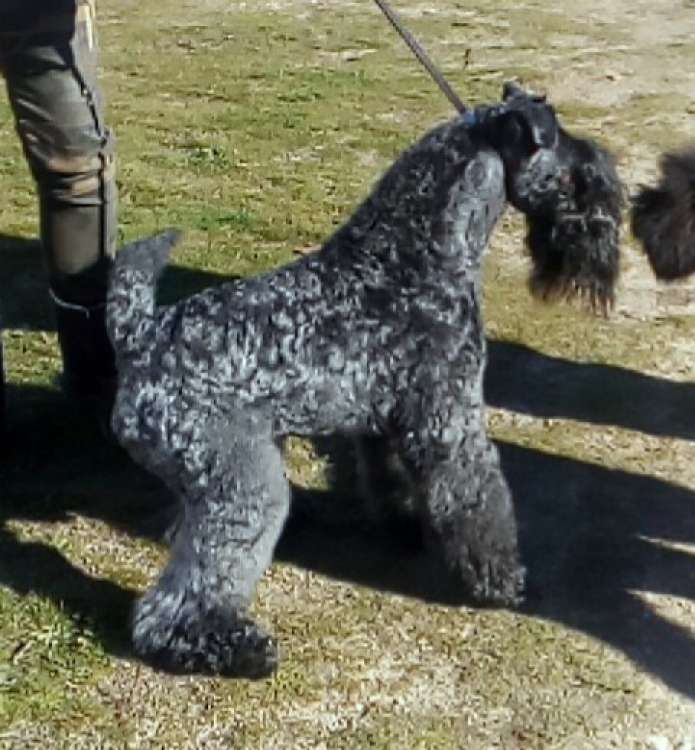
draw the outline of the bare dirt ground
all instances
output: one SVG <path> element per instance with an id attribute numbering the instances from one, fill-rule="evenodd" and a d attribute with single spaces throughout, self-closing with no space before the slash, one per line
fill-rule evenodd
<path id="1" fill-rule="evenodd" d="M 165 559 L 166 549 L 156 541 L 166 512 L 159 489 L 85 427 L 70 421 L 49 377 L 58 367 L 55 342 L 26 271 L 10 263 L 33 230 L 31 189 L 7 119 L 0 121 L 0 226 L 7 234 L 0 243 L 0 308 L 5 317 L 14 442 L 0 479 L 0 747 L 269 748 L 639 748 L 693 750 L 695 735 L 695 280 L 668 286 L 658 284 L 626 231 L 622 277 L 616 309 L 608 320 L 596 320 L 578 310 L 541 307 L 527 299 L 519 220 L 510 214 L 493 240 L 486 270 L 489 423 L 517 502 L 523 552 L 529 571 L 529 601 L 517 612 L 477 611 L 431 566 L 411 529 L 291 523 L 259 592 L 256 614 L 278 634 L 285 660 L 275 679 L 254 684 L 162 676 L 133 661 L 125 633 L 128 608 Z M 154 8 L 132 0 L 115 0 L 102 8 L 105 83 L 119 140 L 123 230 L 132 237 L 166 223 L 183 223 L 191 242 L 169 279 L 185 287 L 278 264 L 326 234 L 398 150 L 427 125 L 451 113 L 370 2 L 342 0 L 160 3 Z M 464 96 L 484 101 L 512 76 L 549 93 L 569 127 L 599 139 L 615 151 L 628 190 L 655 177 L 658 154 L 695 138 L 695 3 L 687 1 L 566 0 L 505 5 L 489 0 L 400 1 L 398 10 Z M 307 445 L 297 444 L 289 456 L 296 484 L 321 489 L 325 466 Z M 219 216 L 219 236 L 209 230 L 210 215 L 239 205 L 245 210 Z M 281 113 L 284 130 L 262 120 Z"/>

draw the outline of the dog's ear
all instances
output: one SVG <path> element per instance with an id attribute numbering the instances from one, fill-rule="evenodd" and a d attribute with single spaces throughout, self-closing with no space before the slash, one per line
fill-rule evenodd
<path id="1" fill-rule="evenodd" d="M 494 144 L 504 156 L 513 154 L 521 156 L 532 153 L 537 149 L 532 129 L 528 120 L 517 111 L 502 111 L 496 121 L 492 137 Z"/>
<path id="2" fill-rule="evenodd" d="M 603 204 L 612 216 L 617 217 L 625 206 L 625 189 L 618 176 L 614 156 L 587 139 L 572 136 L 560 127 L 560 140 L 559 149 L 564 160 L 570 165 L 570 181 L 573 200 L 580 211 L 597 204 Z"/>
<path id="3" fill-rule="evenodd" d="M 512 99 L 516 97 L 520 97 L 528 95 L 526 93 L 519 85 L 512 81 L 507 81 L 503 84 L 502 99 L 505 102 Z"/>
<path id="4" fill-rule="evenodd" d="M 517 163 L 541 148 L 554 148 L 558 141 L 558 125 L 554 110 L 543 97 L 525 92 L 514 83 L 507 83 L 503 88 L 503 103 L 495 108 L 494 122 L 490 122 L 489 136 L 493 144 L 505 161 Z"/>
<path id="5" fill-rule="evenodd" d="M 695 144 L 681 151 L 665 154 L 660 161 L 661 177 L 656 187 L 642 186 L 639 192 L 632 198 L 631 215 L 632 232 L 643 246 L 655 275 L 660 279 L 671 280 L 688 276 L 695 271 Z"/>

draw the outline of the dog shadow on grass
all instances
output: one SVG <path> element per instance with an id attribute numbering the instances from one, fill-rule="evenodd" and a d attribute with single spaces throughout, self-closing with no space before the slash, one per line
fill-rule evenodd
<path id="1" fill-rule="evenodd" d="M 40 240 L 11 236 L 0 233 L 0 324 L 1 328 L 43 331 L 52 331 L 55 327 L 48 290 L 48 278 Z M 224 280 L 232 280 L 239 277 L 229 276 L 223 277 L 216 273 L 183 267 L 172 264 L 164 271 L 160 284 L 160 300 L 165 303 L 187 296 Z"/>
<path id="2" fill-rule="evenodd" d="M 523 559 L 528 569 L 527 601 L 520 610 L 526 615 L 555 621 L 609 643 L 674 689 L 695 698 L 695 640 L 687 629 L 657 614 L 639 594 L 664 594 L 695 603 L 695 491 L 678 483 L 613 469 L 504 442 L 498 442 L 503 468 L 515 499 Z M 612 425 L 657 436 L 691 439 L 695 437 L 695 386 L 669 381 L 619 367 L 578 363 L 549 356 L 509 342 L 491 341 L 486 379 L 486 401 L 491 405 L 539 417 L 570 418 L 598 426 Z M 425 554 L 413 526 L 395 526 L 380 532 L 343 533 L 298 521 L 293 533 L 285 535 L 278 554 L 281 558 L 340 579 L 450 605 L 470 604 Z"/>
<path id="3" fill-rule="evenodd" d="M 528 569 L 527 599 L 520 611 L 527 616 L 552 620 L 601 640 L 620 650 L 641 667 L 685 695 L 695 698 L 695 640 L 686 629 L 658 615 L 639 595 L 644 592 L 674 596 L 695 602 L 695 493 L 677 484 L 553 455 L 507 443 L 498 443 L 503 467 L 516 502 L 522 557 Z M 425 552 L 413 525 L 394 525 L 378 530 L 338 530 L 298 519 L 291 524 L 279 547 L 278 558 L 341 580 L 454 607 L 471 604 Z"/>
<path id="4" fill-rule="evenodd" d="M 525 616 L 547 619 L 600 639 L 625 653 L 635 663 L 681 693 L 695 699 L 695 639 L 677 623 L 658 614 L 639 596 L 642 591 L 695 601 L 695 558 L 690 549 L 695 543 L 695 492 L 677 483 L 588 463 L 500 442 L 502 463 L 516 501 L 523 558 L 529 570 L 528 600 L 520 612 Z M 77 620 L 85 621 L 111 655 L 130 656 L 126 619 L 137 593 L 133 588 L 86 572 L 50 543 L 26 538 L 14 521 L 61 522 L 78 515 L 99 520 L 131 535 L 158 540 L 173 516 L 172 502 L 156 480 L 134 467 L 117 447 L 106 442 L 89 420 L 76 418 L 56 390 L 11 384 L 8 389 L 11 423 L 10 438 L 0 462 L 0 583 L 20 594 L 36 593 L 64 606 Z M 486 389 L 489 403 L 536 416 L 573 418 L 597 425 L 611 424 L 664 437 L 693 438 L 695 388 L 615 367 L 573 363 L 504 342 L 491 342 Z M 470 604 L 425 552 L 414 524 L 325 526 L 297 515 L 290 519 L 277 550 L 277 559 L 343 581 L 449 606 Z M 191 289 L 210 283 L 210 278 L 189 279 L 187 271 L 172 269 Z M 337 495 L 325 494 L 325 503 L 336 501 Z"/>
<path id="5" fill-rule="evenodd" d="M 674 382 L 613 365 L 581 364 L 540 353 L 523 345 L 504 341 L 489 341 L 489 360 L 485 381 L 486 402 L 490 405 L 542 418 L 564 418 L 600 425 L 616 426 L 652 435 L 690 440 L 695 440 L 695 384 Z"/>

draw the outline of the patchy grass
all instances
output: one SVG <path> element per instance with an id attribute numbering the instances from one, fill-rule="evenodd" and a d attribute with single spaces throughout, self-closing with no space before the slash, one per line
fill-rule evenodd
<path id="1" fill-rule="evenodd" d="M 315 528 L 291 525 L 272 569 L 261 583 L 255 613 L 277 633 L 285 658 L 277 676 L 261 683 L 166 677 L 131 660 L 126 622 L 133 599 L 157 573 L 167 554 L 160 537 L 172 515 L 165 492 L 101 436 L 96 426 L 65 403 L 55 385 L 60 363 L 40 287 L 36 251 L 27 243 L 25 265 L 11 247 L 36 234 L 34 193 L 3 98 L 0 102 L 0 206 L 2 295 L 12 423 L 9 450 L 0 466 L 0 748 L 523 748 L 650 747 L 651 736 L 673 745 L 695 738 L 693 521 L 693 310 L 669 307 L 669 290 L 655 289 L 642 258 L 627 244 L 622 302 L 611 320 L 598 320 L 576 309 L 538 306 L 526 293 L 521 220 L 510 214 L 495 237 L 486 266 L 485 312 L 491 348 L 489 420 L 518 503 L 523 547 L 531 578 L 529 604 L 519 613 L 470 610 L 461 603 L 406 529 Z M 451 115 L 447 104 L 369 3 L 340 2 L 147 4 L 121 0 L 100 7 L 104 74 L 111 122 L 118 135 L 121 238 L 128 240 L 173 224 L 184 228 L 187 236 L 163 282 L 165 301 L 226 277 L 262 272 L 292 258 L 294 250 L 319 243 L 351 210 L 394 156 L 433 123 Z M 688 60 L 693 61 L 692 21 L 678 2 L 655 10 L 643 3 L 524 3 L 514 8 L 488 0 L 402 4 L 404 15 L 467 102 L 497 98 L 502 80 L 513 77 L 551 92 L 568 125 L 610 143 L 628 179 L 650 173 L 657 151 L 691 135 Z M 328 492 L 330 467 L 322 450 L 295 440 L 288 451 L 293 481 L 335 504 L 342 499 Z M 679 73 L 667 68 L 676 48 Z"/>

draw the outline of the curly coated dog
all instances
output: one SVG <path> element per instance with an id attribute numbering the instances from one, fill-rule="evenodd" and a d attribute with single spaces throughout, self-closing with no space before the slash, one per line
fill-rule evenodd
<path id="1" fill-rule="evenodd" d="M 642 186 L 632 200 L 632 230 L 644 249 L 655 275 L 660 279 L 670 281 L 688 276 L 695 272 L 695 143 L 679 150 L 664 154 L 660 160 L 660 180 L 656 186 Z"/>
<path id="2" fill-rule="evenodd" d="M 286 435 L 382 436 L 396 451 L 418 493 L 419 512 L 430 537 L 476 601 L 513 606 L 523 596 L 524 570 L 519 557 L 514 509 L 495 446 L 486 435 L 482 386 L 486 347 L 481 310 L 481 260 L 489 238 L 508 201 L 528 217 L 527 243 L 533 263 L 531 290 L 544 299 L 578 295 L 600 310 L 610 306 L 617 273 L 622 188 L 609 155 L 591 142 L 569 136 L 546 101 L 507 84 L 500 102 L 480 107 L 431 130 L 398 158 L 347 222 L 316 253 L 264 275 L 211 288 L 171 306 L 155 305 L 155 283 L 178 236 L 172 231 L 129 246 L 119 253 L 108 295 L 108 327 L 117 355 L 119 385 L 112 421 L 115 434 L 134 459 L 163 479 L 183 503 L 183 515 L 166 569 L 135 606 L 132 635 L 139 655 L 168 671 L 259 677 L 271 673 L 278 661 L 276 643 L 247 613 L 257 582 L 270 563 L 289 508 L 291 494 L 283 469 L 280 441 Z"/>

